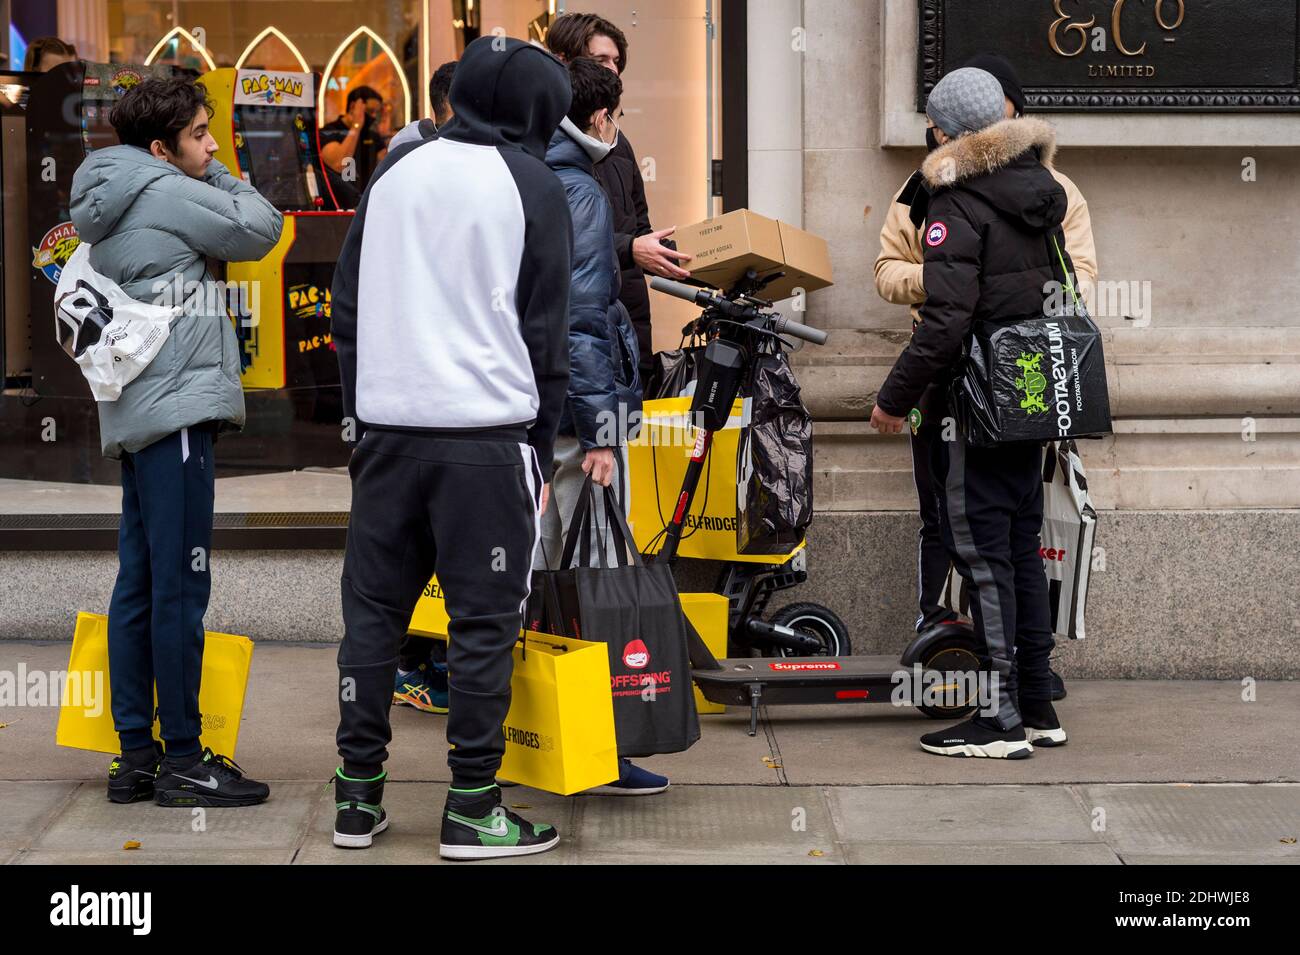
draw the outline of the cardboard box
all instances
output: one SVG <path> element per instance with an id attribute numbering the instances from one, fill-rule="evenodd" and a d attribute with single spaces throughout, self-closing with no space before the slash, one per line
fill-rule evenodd
<path id="1" fill-rule="evenodd" d="M 809 292 L 834 284 L 827 243 L 819 237 L 785 223 L 745 210 L 737 210 L 714 218 L 676 229 L 673 237 L 679 250 L 691 254 L 694 258 L 687 264 L 693 278 L 726 291 L 751 267 L 762 277 L 778 271 L 785 273 L 764 287 L 758 296 L 775 301 L 790 297 L 797 288 Z"/>

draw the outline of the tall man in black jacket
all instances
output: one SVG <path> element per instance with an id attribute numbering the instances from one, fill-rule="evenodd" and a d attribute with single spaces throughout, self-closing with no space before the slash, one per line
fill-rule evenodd
<path id="1" fill-rule="evenodd" d="M 341 369 L 345 420 L 361 437 L 351 459 L 352 509 L 341 585 L 345 633 L 339 653 L 340 699 L 335 845 L 363 849 L 388 823 L 381 805 L 398 646 L 422 591 L 436 570 L 449 614 L 449 764 L 453 775 L 442 823 L 440 853 L 445 858 L 473 859 L 541 852 L 558 844 L 555 827 L 530 823 L 503 807 L 495 778 L 505 748 L 501 727 L 509 708 L 513 660 L 568 381 L 568 310 L 572 229 L 563 187 L 544 162 L 547 143 L 571 104 L 567 71 L 552 55 L 521 41 L 484 37 L 467 46 L 449 92 L 455 116 L 433 136 L 391 151 L 366 189 L 340 256 L 333 285 L 333 334 Z"/>
<path id="2" fill-rule="evenodd" d="M 930 467 L 938 494 L 943 537 L 957 569 L 972 586 L 972 616 L 987 647 L 997 684 L 996 710 L 921 738 L 924 750 L 944 755 L 1022 758 L 1033 754 L 1033 745 L 1059 745 L 1067 740 L 1052 706 L 1048 660 L 1053 646 L 1046 582 L 1039 550 L 1043 507 L 1040 444 L 1027 442 L 970 448 L 959 433 L 941 433 L 950 410 L 945 395 L 973 321 L 1012 321 L 1043 315 L 1050 283 L 1064 280 L 1049 254 L 1054 239 L 1064 249 L 1061 226 L 1067 206 L 1065 192 L 1049 171 L 1056 144 L 1053 128 L 1039 119 L 1004 119 L 1004 97 L 999 81 L 983 70 L 962 68 L 947 75 L 931 92 L 926 110 L 939 145 L 921 167 L 931 195 L 923 238 L 925 299 L 917 329 L 878 394 L 870 424 L 885 433 L 899 433 L 913 409 L 919 410 L 921 428 L 939 429 L 930 442 Z"/>
<path id="3" fill-rule="evenodd" d="M 662 240 L 672 235 L 674 227 L 652 231 L 641 170 L 633 149 L 625 134 L 618 130 L 611 151 L 596 167 L 595 175 L 610 201 L 614 216 L 614 244 L 621 272 L 620 300 L 627 309 L 637 334 L 639 353 L 639 376 L 642 382 L 649 381 L 653 351 L 651 310 L 645 273 L 675 279 L 689 278 L 689 273 L 678 265 L 691 257 L 663 244 Z M 627 65 L 628 49 L 625 35 L 615 24 L 595 14 L 567 13 L 557 19 L 547 32 L 547 47 L 566 63 L 584 55 L 622 76 Z"/>

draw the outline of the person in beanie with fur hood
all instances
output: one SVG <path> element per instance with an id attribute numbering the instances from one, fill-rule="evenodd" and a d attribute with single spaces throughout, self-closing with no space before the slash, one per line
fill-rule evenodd
<path id="1" fill-rule="evenodd" d="M 1067 739 L 1052 706 L 1049 658 L 1053 646 L 1046 580 L 1039 552 L 1043 510 L 1040 443 L 1007 443 L 988 448 L 969 447 L 960 433 L 946 441 L 936 430 L 949 415 L 945 390 L 954 375 L 973 321 L 1012 321 L 1043 313 L 1048 284 L 1059 280 L 1050 252 L 1053 237 L 1060 243 L 1067 195 L 1050 171 L 1056 136 L 1048 123 L 1032 118 L 1006 118 L 1002 87 L 988 71 L 964 67 L 945 76 L 930 94 L 926 112 L 938 146 L 921 167 L 930 198 L 923 238 L 925 299 L 914 335 L 878 393 L 870 424 L 883 433 L 899 433 L 915 409 L 920 411 L 919 429 L 930 429 L 930 473 L 939 506 L 942 535 L 952 561 L 971 589 L 974 625 L 987 650 L 997 689 L 996 712 L 985 708 L 964 723 L 921 737 L 922 748 L 941 755 L 1022 758 L 1032 755 L 1034 745 L 1059 745 Z"/>
<path id="2" fill-rule="evenodd" d="M 890 303 L 910 306 L 914 330 L 920 319 L 920 305 L 925 301 L 923 232 L 930 198 L 921 170 L 916 171 L 897 193 L 888 208 L 880 236 L 881 250 L 875 264 L 875 283 L 878 294 Z M 919 611 L 916 624 L 918 634 L 950 621 L 957 616 L 939 600 L 949 576 L 950 563 L 939 527 L 938 508 L 929 475 L 929 450 L 924 429 L 910 436 L 914 477 L 918 495 L 921 526 L 918 538 L 918 585 Z M 1063 227 L 1066 246 L 1079 277 L 1082 294 L 1089 305 L 1098 271 L 1088 203 L 1074 181 L 1052 166 L 1049 171 L 1066 192 L 1067 208 Z M 993 54 L 978 54 L 964 65 L 981 69 L 995 76 L 1003 90 L 1007 118 L 1020 117 L 1025 111 L 1025 99 L 1018 76 L 1010 61 Z M 1065 685 L 1053 670 L 1053 700 L 1065 698 Z M 927 130 L 927 145 L 932 153 L 938 146 L 932 130 Z"/>

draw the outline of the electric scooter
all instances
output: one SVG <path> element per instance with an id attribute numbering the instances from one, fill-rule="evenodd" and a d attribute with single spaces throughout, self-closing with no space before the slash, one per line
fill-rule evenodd
<path id="1" fill-rule="evenodd" d="M 706 699 L 719 704 L 750 706 L 749 736 L 755 736 L 761 705 L 883 702 L 914 705 L 930 718 L 956 720 L 974 711 L 983 655 L 972 627 L 962 622 L 941 625 L 913 638 L 899 659 L 888 655 L 852 656 L 846 627 L 830 609 L 811 603 L 793 604 L 773 620 L 762 619 L 771 593 L 807 580 L 805 549 L 798 550 L 785 564 L 746 569 L 729 563 L 718 585 L 730 601 L 730 635 L 759 648 L 775 650 L 775 656 L 716 659 L 689 625 L 692 677 Z M 692 402 L 690 421 L 696 426 L 696 438 L 672 515 L 663 531 L 664 543 L 654 560 L 675 564 L 682 531 L 716 432 L 724 427 L 736 397 L 748 391 L 757 357 L 791 345 L 784 335 L 821 346 L 827 334 L 782 316 L 756 294 L 777 275 L 760 280 L 752 270 L 726 294 L 658 277 L 650 279 L 650 287 L 700 306 L 704 310 L 688 329 L 707 342 Z"/>

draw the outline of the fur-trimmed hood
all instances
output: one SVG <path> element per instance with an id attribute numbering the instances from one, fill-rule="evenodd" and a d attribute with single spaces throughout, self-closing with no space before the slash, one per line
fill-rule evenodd
<path id="1" fill-rule="evenodd" d="M 978 196 L 1007 218 L 1034 232 L 1050 231 L 1062 223 L 1067 207 L 1066 194 L 1050 172 L 1050 165 L 1055 153 L 1055 131 L 1047 122 L 1032 118 L 1018 118 L 1001 121 L 983 130 L 959 137 L 931 153 L 923 163 L 922 174 L 931 193 L 953 188 Z"/>
<path id="2" fill-rule="evenodd" d="M 1008 165 L 1031 148 L 1038 150 L 1038 159 L 1044 166 L 1051 166 L 1056 150 L 1055 129 L 1045 121 L 1030 116 L 1001 121 L 980 131 L 966 134 L 943 145 L 930 154 L 922 165 L 922 173 L 931 191 L 991 173 Z"/>

